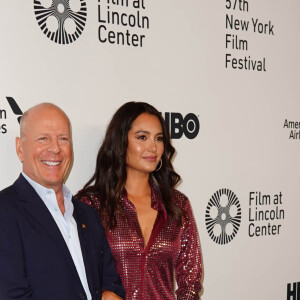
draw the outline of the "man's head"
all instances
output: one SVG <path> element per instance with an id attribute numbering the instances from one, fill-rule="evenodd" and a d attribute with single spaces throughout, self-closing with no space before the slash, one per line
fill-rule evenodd
<path id="1" fill-rule="evenodd" d="M 43 186 L 58 191 L 61 187 L 68 174 L 72 160 L 72 143 L 70 122 L 66 114 L 58 107 L 50 103 L 43 103 L 33 107 L 24 113 L 21 119 L 20 128 L 20 138 L 16 137 L 16 151 L 19 158 L 23 165 L 23 172 L 32 179 Z"/>

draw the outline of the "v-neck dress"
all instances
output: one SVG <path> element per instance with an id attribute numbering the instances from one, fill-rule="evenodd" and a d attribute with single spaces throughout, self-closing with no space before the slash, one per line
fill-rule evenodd
<path id="1" fill-rule="evenodd" d="M 200 246 L 196 224 L 188 198 L 183 194 L 177 190 L 174 191 L 172 198 L 173 203 L 185 211 L 185 217 L 182 218 L 182 226 L 178 225 L 176 219 L 167 214 L 161 199 L 161 193 L 151 185 L 151 207 L 159 212 L 158 213 L 150 238 L 145 249 L 144 244 L 144 239 L 140 228 L 135 207 L 132 202 L 128 199 L 126 190 L 124 190 L 121 200 L 121 204 L 124 211 L 125 216 L 116 214 L 117 224 L 116 229 L 106 231 L 107 238 L 123 285 L 126 291 L 126 300 L 194 300 L 199 299 L 199 293 L 201 289 L 201 282 L 202 268 Z M 101 195 L 88 189 L 80 199 L 83 202 L 95 208 L 98 212 L 101 208 Z M 175 284 L 174 277 L 178 287 L 175 293 Z M 104 225 L 107 220 L 101 220 Z"/>

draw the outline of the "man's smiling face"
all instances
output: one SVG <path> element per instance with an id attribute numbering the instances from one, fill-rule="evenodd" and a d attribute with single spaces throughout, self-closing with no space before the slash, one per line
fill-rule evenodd
<path id="1" fill-rule="evenodd" d="M 56 107 L 51 105 L 42 105 L 37 107 L 30 111 L 21 124 L 21 138 L 16 138 L 16 148 L 19 158 L 23 164 L 23 172 L 36 182 L 45 187 L 56 190 L 62 187 L 62 185 L 68 173 L 72 160 L 72 144 L 69 121 L 66 115 Z"/>

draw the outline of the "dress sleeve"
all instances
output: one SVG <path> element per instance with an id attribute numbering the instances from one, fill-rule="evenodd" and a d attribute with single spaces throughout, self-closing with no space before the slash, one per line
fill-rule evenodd
<path id="1" fill-rule="evenodd" d="M 178 287 L 176 292 L 178 300 L 194 300 L 199 299 L 199 293 L 202 287 L 201 283 L 202 269 L 201 254 L 199 238 L 198 234 L 195 220 L 191 208 L 191 206 L 187 198 L 184 206 L 184 210 L 186 215 L 183 218 L 183 225 L 182 223 L 183 230 L 181 238 L 181 247 L 180 254 L 177 261 L 176 266 L 176 279 Z"/>

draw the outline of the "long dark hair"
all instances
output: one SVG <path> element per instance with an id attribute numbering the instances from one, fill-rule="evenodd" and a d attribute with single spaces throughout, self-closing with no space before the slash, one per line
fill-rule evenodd
<path id="1" fill-rule="evenodd" d="M 155 115 L 160 121 L 163 131 L 164 151 L 162 157 L 162 165 L 160 169 L 150 174 L 150 180 L 152 185 L 160 190 L 163 203 L 168 214 L 176 218 L 180 225 L 183 211 L 171 202 L 171 197 L 175 187 L 180 180 L 180 176 L 174 171 L 171 160 L 175 152 L 175 148 L 171 145 L 169 131 L 160 112 L 148 103 L 140 102 L 127 102 L 118 109 L 113 116 L 111 121 L 108 126 L 103 143 L 98 152 L 95 172 L 80 194 L 85 192 L 86 189 L 94 191 L 100 194 L 101 198 L 101 203 L 100 216 L 107 220 L 106 226 L 108 230 L 117 227 L 115 213 L 118 212 L 122 213 L 122 209 L 120 205 L 120 200 L 123 192 L 127 177 L 126 168 L 126 153 L 128 145 L 128 133 L 134 120 L 143 113 Z"/>

